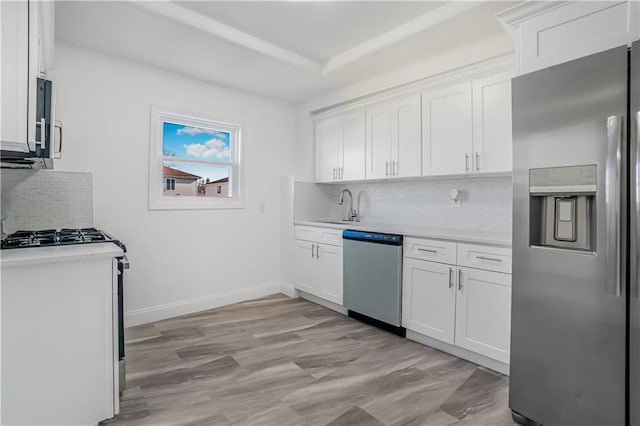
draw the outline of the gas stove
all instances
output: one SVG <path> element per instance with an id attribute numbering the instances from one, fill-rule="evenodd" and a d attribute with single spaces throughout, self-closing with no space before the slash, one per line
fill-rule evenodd
<path id="1" fill-rule="evenodd" d="M 93 228 L 81 228 L 77 229 L 65 229 L 57 230 L 53 229 L 39 230 L 34 231 L 30 230 L 21 230 L 9 235 L 6 239 L 1 242 L 0 249 L 9 249 L 39 247 L 45 247 L 67 245 L 110 242 L 117 245 L 126 251 L 124 244 L 103 231 Z"/>

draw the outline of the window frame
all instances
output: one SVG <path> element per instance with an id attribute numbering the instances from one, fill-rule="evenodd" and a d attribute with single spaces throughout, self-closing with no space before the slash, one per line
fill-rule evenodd
<path id="1" fill-rule="evenodd" d="M 241 159 L 241 126 L 199 116 L 151 105 L 149 165 L 149 210 L 184 210 L 207 209 L 239 209 L 244 208 Z M 205 165 L 229 167 L 229 188 L 231 192 L 231 197 L 216 197 L 196 196 L 174 197 L 163 195 L 164 180 L 162 172 L 165 161 L 174 161 L 178 163 L 189 163 Z M 177 157 L 167 157 L 163 155 L 163 127 L 165 122 L 226 132 L 230 134 L 229 142 L 230 163 Z"/>

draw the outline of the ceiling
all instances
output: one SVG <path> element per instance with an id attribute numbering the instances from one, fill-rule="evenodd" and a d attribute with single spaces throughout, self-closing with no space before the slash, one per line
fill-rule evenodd
<path id="1" fill-rule="evenodd" d="M 109 2 L 56 1 L 56 40 L 142 62 L 190 76 L 294 102 L 300 102 L 377 75 L 383 74 L 489 37 L 507 37 L 493 14 L 510 6 L 514 2 L 449 2 L 301 1 L 273 2 L 269 1 L 175 2 Z"/>
<path id="2" fill-rule="evenodd" d="M 231 2 L 227 1 L 215 2 L 180 2 L 179 5 L 285 48 L 304 56 L 323 62 L 343 52 L 396 27 L 416 17 L 443 5 L 445 2 L 371 2 L 365 5 L 355 2 Z"/>

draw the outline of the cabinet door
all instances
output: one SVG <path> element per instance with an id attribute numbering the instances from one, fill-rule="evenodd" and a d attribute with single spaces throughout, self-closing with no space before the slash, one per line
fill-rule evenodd
<path id="1" fill-rule="evenodd" d="M 438 263 L 405 258 L 403 265 L 403 327 L 448 343 L 453 344 L 454 338 L 456 283 L 457 272 L 454 266 Z"/>
<path id="2" fill-rule="evenodd" d="M 1 23 L 0 27 L 1 35 L 1 95 L 0 142 L 2 149 L 27 152 L 28 148 L 26 141 L 28 137 L 27 130 L 30 126 L 28 122 L 29 72 L 29 4 L 25 2 L 0 2 L 1 14 Z"/>
<path id="3" fill-rule="evenodd" d="M 321 182 L 330 182 L 337 179 L 338 157 L 338 151 L 342 141 L 342 129 L 340 121 L 336 119 L 332 119 L 325 121 L 316 123 L 316 181 Z"/>
<path id="4" fill-rule="evenodd" d="M 513 73 L 507 72 L 473 81 L 473 172 L 500 172 L 512 170 L 511 83 Z"/>
<path id="5" fill-rule="evenodd" d="M 317 252 L 317 260 L 319 264 L 319 268 L 317 292 L 317 296 L 333 302 L 342 306 L 343 300 L 343 250 L 340 246 L 324 245 L 318 245 Z"/>
<path id="6" fill-rule="evenodd" d="M 422 93 L 422 115 L 423 121 L 422 146 L 423 162 L 422 160 L 423 175 L 459 174 L 469 172 L 471 167 L 472 137 L 472 112 L 471 81 L 443 88 Z"/>
<path id="7" fill-rule="evenodd" d="M 295 287 L 300 290 L 310 293 L 315 294 L 315 283 L 317 279 L 318 262 L 316 261 L 315 252 L 317 244 L 307 241 L 295 240 L 295 248 L 294 252 L 295 256 Z"/>
<path id="8" fill-rule="evenodd" d="M 363 180 L 365 177 L 365 115 L 364 110 L 356 113 L 345 116 L 342 122 L 342 148 L 338 154 L 340 162 L 339 167 L 341 167 L 340 176 L 340 180 L 348 181 L 351 180 Z"/>
<path id="9" fill-rule="evenodd" d="M 459 267 L 459 280 L 456 301 L 456 317 L 455 344 L 459 346 L 505 363 L 509 363 L 510 339 L 511 293 L 511 275 L 468 268 Z"/>
<path id="10" fill-rule="evenodd" d="M 390 177 L 392 136 L 392 124 L 393 110 L 388 104 L 367 109 L 366 114 L 366 179 L 374 179 Z"/>
<path id="11" fill-rule="evenodd" d="M 392 165 L 391 173 L 393 177 L 407 177 L 420 176 L 422 171 L 422 160 L 421 119 L 421 106 L 420 95 L 414 95 L 403 99 L 394 103 L 394 118 L 393 122 Z"/>

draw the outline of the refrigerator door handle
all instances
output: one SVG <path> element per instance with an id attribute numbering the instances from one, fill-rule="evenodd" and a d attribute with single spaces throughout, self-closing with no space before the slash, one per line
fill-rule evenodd
<path id="1" fill-rule="evenodd" d="M 637 111 L 635 116 L 636 132 L 636 141 L 635 145 L 636 157 L 635 165 L 636 169 L 635 174 L 635 208 L 636 210 L 635 214 L 636 220 L 636 241 L 635 245 L 636 249 L 635 290 L 635 297 L 640 299 L 640 285 L 639 281 L 640 275 L 640 252 L 638 251 L 640 248 L 640 111 Z"/>
<path id="2" fill-rule="evenodd" d="M 608 294 L 613 294 L 619 297 L 622 292 L 621 286 L 620 247 L 621 238 L 620 233 L 620 210 L 621 167 L 622 145 L 622 116 L 610 116 L 607 120 L 607 152 L 605 186 L 606 210 L 606 257 L 607 281 L 606 286 Z"/>

